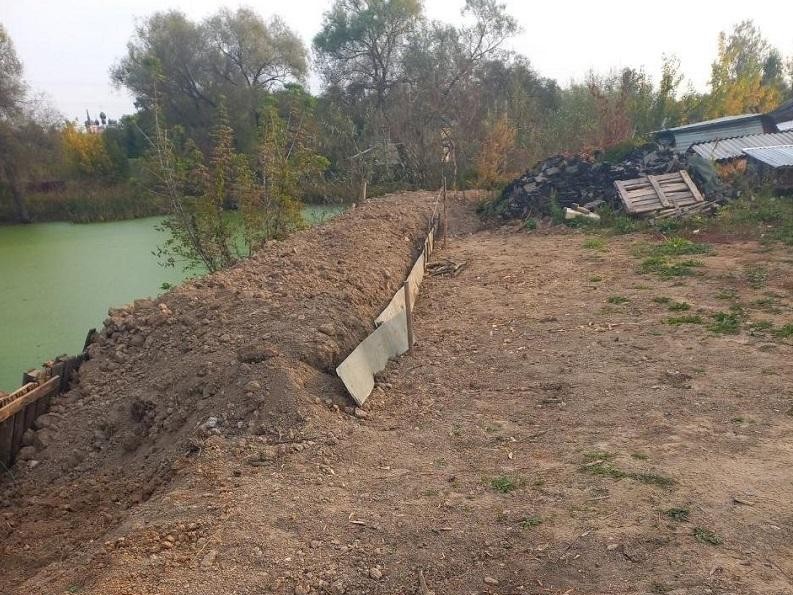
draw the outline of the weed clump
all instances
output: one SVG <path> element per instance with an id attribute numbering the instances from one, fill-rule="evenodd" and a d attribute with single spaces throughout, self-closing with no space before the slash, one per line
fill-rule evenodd
<path id="1" fill-rule="evenodd" d="M 712 315 L 713 321 L 708 327 L 708 330 L 717 334 L 731 334 L 729 335 L 739 334 L 741 322 L 739 312 L 718 312 Z"/>
<path id="2" fill-rule="evenodd" d="M 714 532 L 710 530 L 700 527 L 696 527 L 694 530 L 694 535 L 696 539 L 702 543 L 705 543 L 711 545 L 719 545 L 723 543 L 723 540 Z"/>
<path id="3" fill-rule="evenodd" d="M 671 261 L 666 256 L 656 255 L 645 258 L 640 265 L 639 272 L 643 274 L 648 274 L 652 273 L 664 278 L 670 278 L 684 276 L 692 276 L 694 273 L 694 268 L 703 266 L 704 263 L 692 259 L 676 262 Z"/>
<path id="4" fill-rule="evenodd" d="M 499 493 L 506 494 L 519 488 L 522 483 L 521 479 L 516 477 L 505 475 L 492 478 L 489 483 L 491 488 Z"/>
<path id="5" fill-rule="evenodd" d="M 703 324 L 704 322 L 700 315 L 685 315 L 677 317 L 672 317 L 668 318 L 666 322 L 672 326 L 678 326 L 686 324 Z"/>

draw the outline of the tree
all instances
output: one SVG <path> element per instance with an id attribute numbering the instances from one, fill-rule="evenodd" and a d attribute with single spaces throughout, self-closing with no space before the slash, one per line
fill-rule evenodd
<path id="1" fill-rule="evenodd" d="M 235 13 L 224 9 L 200 23 L 193 22 L 179 11 L 157 12 L 138 25 L 134 38 L 128 43 L 127 54 L 111 69 L 111 77 L 117 85 L 127 87 L 135 97 L 137 108 L 152 112 L 155 101 L 159 102 L 164 118 L 174 125 L 180 125 L 203 146 L 210 146 L 208 132 L 221 97 L 225 97 L 231 125 L 239 132 L 252 131 L 237 140 L 237 144 L 248 150 L 254 142 L 259 117 L 258 110 L 263 98 L 277 86 L 301 79 L 306 74 L 306 50 L 298 37 L 276 18 L 266 22 L 249 9 L 238 9 Z"/>
<path id="2" fill-rule="evenodd" d="M 712 64 L 711 93 L 708 109 L 710 117 L 748 113 L 761 113 L 777 107 L 783 94 L 781 68 L 781 56 L 774 50 L 751 20 L 746 20 L 735 26 L 729 35 L 723 32 L 719 36 L 717 60 Z"/>
<path id="3" fill-rule="evenodd" d="M 6 120 L 14 115 L 18 111 L 25 94 L 25 85 L 22 78 L 23 70 L 22 63 L 18 58 L 13 44 L 4 27 L 0 23 L 0 119 Z"/>
<path id="4" fill-rule="evenodd" d="M 422 9 L 419 0 L 336 0 L 331 10 L 325 13 L 321 31 L 314 37 L 314 48 L 317 53 L 320 70 L 326 85 L 357 86 L 365 93 L 374 95 L 377 108 L 382 112 L 385 108 L 388 92 L 399 82 L 403 80 L 403 69 L 402 56 L 407 45 L 410 34 L 414 31 L 422 16 Z"/>

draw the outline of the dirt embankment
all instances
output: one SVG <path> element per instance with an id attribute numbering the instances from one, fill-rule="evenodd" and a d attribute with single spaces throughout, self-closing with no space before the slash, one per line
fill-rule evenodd
<path id="1" fill-rule="evenodd" d="M 38 451 L 1 478 L 0 489 L 0 552 L 2 556 L 0 592 L 7 593 L 42 567 L 78 555 L 92 560 L 108 534 L 157 491 L 193 466 L 208 437 L 250 436 L 263 448 L 251 456 L 265 459 L 306 433 L 322 432 L 322 415 L 332 415 L 333 407 L 316 401 L 318 396 L 338 402 L 336 408 L 349 405 L 332 370 L 371 329 L 371 321 L 402 282 L 424 236 L 436 194 L 406 193 L 366 202 L 334 220 L 269 245 L 251 259 L 230 270 L 188 283 L 154 300 L 140 300 L 128 307 L 112 310 L 97 341 L 90 348 L 91 359 L 81 368 L 78 385 L 55 404 L 34 439 Z M 34 582 L 18 592 L 59 592 L 52 587 Z M 193 530 L 191 538 L 195 541 L 201 536 Z"/>
<path id="2" fill-rule="evenodd" d="M 47 459 L 33 473 L 23 472 L 15 498 L 45 495 L 7 509 L 3 576 L 2 593 L 129 595 L 527 594 L 546 595 L 666 593 L 684 595 L 793 594 L 793 522 L 790 499 L 793 422 L 793 259 L 788 248 L 729 238 L 707 238 L 711 248 L 647 269 L 639 255 L 650 248 L 678 249 L 687 245 L 641 234 L 605 238 L 563 228 L 526 233 L 517 227 L 467 234 L 477 225 L 472 210 L 454 209 L 448 247 L 437 244 L 435 258 L 468 263 L 458 277 L 427 277 L 415 310 L 416 349 L 389 366 L 362 412 L 355 413 L 336 381 L 317 360 L 328 335 L 318 330 L 322 315 L 296 305 L 264 319 L 273 327 L 247 329 L 255 310 L 270 308 L 270 299 L 251 298 L 244 312 L 233 308 L 251 282 L 223 276 L 229 288 L 185 288 L 208 303 L 184 300 L 213 330 L 194 344 L 215 346 L 209 355 L 196 351 L 197 363 L 214 362 L 210 374 L 192 363 L 190 336 L 162 322 L 166 361 L 151 364 L 155 375 L 127 378 L 117 391 L 110 385 L 101 393 L 123 421 L 108 440 L 115 445 L 83 461 L 84 471 L 48 487 Z M 365 301 L 366 291 L 337 282 L 323 300 L 337 325 L 371 318 L 398 284 L 408 262 L 408 248 L 383 282 L 378 306 Z M 406 241 L 388 226 L 406 226 L 400 217 L 389 224 L 366 222 L 379 237 L 342 225 L 371 246 L 363 271 L 382 271 L 386 245 Z M 189 420 L 171 432 L 156 421 L 171 392 Z M 245 369 L 236 355 L 253 341 L 233 339 L 255 331 L 264 348 Z M 138 447 L 124 451 L 125 438 L 133 427 L 148 428 Z M 168 296 L 166 320 L 191 315 Z M 108 345 L 91 365 L 119 365 Z M 88 367 L 81 391 L 96 390 L 90 378 L 109 378 Z M 143 503 L 149 480 L 141 470 L 163 483 Z M 202 378 L 211 394 L 189 392 Z M 338 262 L 325 273 L 336 276 L 347 269 Z M 219 314 L 202 310 L 222 300 Z"/>

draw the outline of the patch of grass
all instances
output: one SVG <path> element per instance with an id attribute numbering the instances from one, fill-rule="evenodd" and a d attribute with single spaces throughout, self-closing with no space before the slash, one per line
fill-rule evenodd
<path id="1" fill-rule="evenodd" d="M 614 455 L 606 451 L 588 451 L 583 454 L 583 457 L 586 462 L 598 461 L 601 460 L 608 460 L 612 459 Z"/>
<path id="2" fill-rule="evenodd" d="M 781 313 L 782 309 L 778 307 L 778 301 L 776 297 L 769 296 L 761 298 L 751 303 L 751 306 L 769 313 Z"/>
<path id="3" fill-rule="evenodd" d="M 734 335 L 740 333 L 741 317 L 738 312 L 718 312 L 712 315 L 713 322 L 707 326 L 708 330 L 717 334 L 727 334 Z"/>
<path id="4" fill-rule="evenodd" d="M 746 420 L 742 417 L 735 417 L 730 420 L 734 423 L 741 424 L 745 422 Z"/>
<path id="5" fill-rule="evenodd" d="M 749 325 L 749 329 L 751 333 L 762 333 L 769 330 L 773 329 L 773 322 L 766 320 L 759 320 L 753 322 Z"/>
<path id="6" fill-rule="evenodd" d="M 673 507 L 668 509 L 663 513 L 668 517 L 679 522 L 686 522 L 689 518 L 690 511 L 686 508 L 682 507 Z"/>
<path id="7" fill-rule="evenodd" d="M 517 477 L 504 475 L 493 478 L 489 482 L 489 484 L 492 489 L 500 493 L 505 494 L 518 489 L 522 484 L 522 480 Z"/>
<path id="8" fill-rule="evenodd" d="M 709 253 L 712 249 L 710 245 L 702 243 L 696 243 L 681 237 L 671 237 L 662 243 L 653 245 L 648 248 L 646 252 L 646 256 L 677 256 L 703 254 Z"/>
<path id="9" fill-rule="evenodd" d="M 732 201 L 720 210 L 714 226 L 720 230 L 730 232 L 735 231 L 745 233 L 753 230 L 758 238 L 765 243 L 778 242 L 793 246 L 793 201 L 786 197 L 773 196 L 770 192 L 756 195 L 747 195 L 737 200 Z"/>
<path id="10" fill-rule="evenodd" d="M 705 543 L 711 545 L 719 545 L 723 543 L 723 540 L 714 532 L 710 530 L 700 527 L 696 527 L 694 530 L 694 535 L 696 539 L 702 543 Z"/>
<path id="11" fill-rule="evenodd" d="M 521 528 L 526 529 L 530 529 L 539 526 L 543 521 L 541 517 L 535 515 L 531 515 L 523 519 L 520 523 Z"/>
<path id="12" fill-rule="evenodd" d="M 754 289 L 761 289 L 766 286 L 768 279 L 768 272 L 765 267 L 759 266 L 751 267 L 747 266 L 745 269 L 745 278 L 750 287 Z"/>
<path id="13" fill-rule="evenodd" d="M 736 290 L 732 288 L 722 288 L 716 295 L 717 299 L 730 301 L 731 300 L 737 300 L 738 294 Z"/>
<path id="14" fill-rule="evenodd" d="M 793 337 L 793 323 L 788 323 L 773 331 L 774 335 L 779 338 L 788 338 Z"/>
<path id="15" fill-rule="evenodd" d="M 666 323 L 673 326 L 678 326 L 686 324 L 703 324 L 704 321 L 700 315 L 682 315 L 684 316 L 671 317 L 667 319 Z"/>
<path id="16" fill-rule="evenodd" d="M 537 221 L 534 219 L 529 217 L 524 220 L 523 224 L 523 228 L 527 231 L 532 231 L 537 229 L 538 225 Z"/>
<path id="17" fill-rule="evenodd" d="M 616 296 L 611 296 L 607 298 L 607 302 L 610 304 L 622 304 L 627 303 L 631 300 L 623 296 L 615 295 Z"/>
<path id="18" fill-rule="evenodd" d="M 668 308 L 671 311 L 686 311 L 691 309 L 691 305 L 685 302 L 672 302 Z"/>
<path id="19" fill-rule="evenodd" d="M 664 278 L 670 278 L 682 276 L 690 276 L 694 274 L 693 268 L 703 266 L 704 262 L 693 260 L 687 260 L 676 262 L 671 261 L 665 256 L 651 256 L 643 260 L 640 265 L 639 272 L 643 274 L 648 274 L 652 273 Z"/>
<path id="20" fill-rule="evenodd" d="M 672 298 L 659 296 L 660 297 L 654 297 L 652 301 L 658 304 L 668 304 L 673 301 L 670 299 Z"/>
<path id="21" fill-rule="evenodd" d="M 581 246 L 585 249 L 600 251 L 605 251 L 606 247 L 606 243 L 604 239 L 596 237 L 587 237 Z"/>
<path id="22" fill-rule="evenodd" d="M 635 453 L 631 453 L 631 457 L 638 460 L 647 460 L 649 459 L 649 455 L 639 452 L 633 452 Z"/>
<path id="23" fill-rule="evenodd" d="M 600 282 L 604 279 L 600 276 L 593 276 L 589 278 L 590 283 L 591 282 Z"/>
<path id="24" fill-rule="evenodd" d="M 650 473 L 627 471 L 623 470 L 606 460 L 596 460 L 589 462 L 582 467 L 582 470 L 595 475 L 604 476 L 617 480 L 628 478 L 642 483 L 664 487 L 670 487 L 676 482 L 672 479 L 656 473 Z"/>

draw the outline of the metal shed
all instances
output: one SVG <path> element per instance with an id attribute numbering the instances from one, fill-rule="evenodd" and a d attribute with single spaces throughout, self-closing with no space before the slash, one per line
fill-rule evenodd
<path id="1" fill-rule="evenodd" d="M 757 147 L 746 148 L 744 151 L 750 158 L 774 169 L 793 168 L 793 144 L 781 146 Z"/>
<path id="2" fill-rule="evenodd" d="M 728 139 L 722 139 L 693 145 L 690 150 L 707 160 L 719 162 L 745 157 L 744 149 L 789 145 L 793 145 L 793 130 L 783 132 L 754 135 Z"/>
<path id="3" fill-rule="evenodd" d="M 692 124 L 666 129 L 656 132 L 655 136 L 659 143 L 673 146 L 677 152 L 685 153 L 692 145 L 716 140 L 734 138 L 744 136 L 777 132 L 778 130 L 774 119 L 764 114 L 743 114 L 745 115 L 729 116 Z"/>

